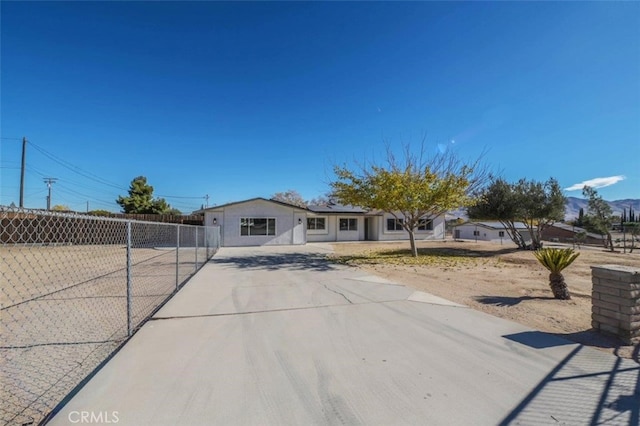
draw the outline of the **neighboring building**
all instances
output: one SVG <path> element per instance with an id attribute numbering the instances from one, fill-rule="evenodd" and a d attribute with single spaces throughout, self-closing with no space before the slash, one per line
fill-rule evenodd
<path id="1" fill-rule="evenodd" d="M 373 212 L 357 207 L 332 204 L 325 206 L 309 206 L 305 208 L 263 198 L 255 198 L 208 208 L 194 213 L 205 213 L 205 225 L 219 225 L 221 229 L 221 246 L 297 245 L 313 242 L 409 240 L 409 235 L 392 215 L 382 212 Z M 416 240 L 444 239 L 445 233 L 444 215 L 433 218 L 426 218 L 415 232 Z"/>
<path id="2" fill-rule="evenodd" d="M 468 222 L 454 227 L 453 234 L 455 239 L 462 239 L 497 242 L 511 241 L 505 226 L 501 222 L 486 221 L 481 222 Z M 529 232 L 524 223 L 520 222 L 516 222 L 515 225 L 516 228 L 524 238 L 527 244 L 531 242 L 531 237 Z"/>
<path id="3" fill-rule="evenodd" d="M 587 232 L 584 228 L 577 227 L 564 223 L 555 223 L 546 227 L 543 232 L 542 239 L 546 241 L 568 243 L 580 242 L 582 244 L 599 245 L 603 244 L 603 237 L 598 234 Z M 576 240 L 578 233 L 584 233 L 584 239 Z"/>

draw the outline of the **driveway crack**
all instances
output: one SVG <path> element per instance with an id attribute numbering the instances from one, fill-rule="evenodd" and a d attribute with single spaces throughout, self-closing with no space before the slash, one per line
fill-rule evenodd
<path id="1" fill-rule="evenodd" d="M 336 290 L 330 288 L 325 284 L 322 285 L 328 290 L 337 294 L 341 295 L 349 304 L 353 304 L 353 302 L 344 294 Z"/>

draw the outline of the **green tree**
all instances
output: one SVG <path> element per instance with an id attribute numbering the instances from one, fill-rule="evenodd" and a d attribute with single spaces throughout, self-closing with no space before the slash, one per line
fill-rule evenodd
<path id="1" fill-rule="evenodd" d="M 545 182 L 522 179 L 512 185 L 501 178 L 496 178 L 477 195 L 477 202 L 466 209 L 470 219 L 483 220 L 495 220 L 502 223 L 512 241 L 520 248 L 527 248 L 527 240 L 515 222 L 523 222 L 532 241 L 532 249 L 539 249 L 542 245 L 541 241 L 544 229 L 551 224 L 564 218 L 565 198 L 557 181 L 552 178 Z"/>
<path id="2" fill-rule="evenodd" d="M 574 222 L 574 226 L 579 227 L 583 227 L 584 225 L 584 209 L 580 207 L 578 217 Z"/>
<path id="3" fill-rule="evenodd" d="M 270 199 L 301 207 L 306 207 L 307 204 L 301 195 L 296 191 L 290 188 L 288 191 L 275 193 Z"/>
<path id="4" fill-rule="evenodd" d="M 153 187 L 147 183 L 147 179 L 143 176 L 138 176 L 132 180 L 127 197 L 119 196 L 116 201 L 122 208 L 124 213 L 145 214 L 163 214 L 169 211 L 171 207 L 163 198 L 153 199 Z"/>
<path id="5" fill-rule="evenodd" d="M 588 218 L 588 223 L 591 229 L 590 230 L 599 234 L 607 238 L 603 238 L 604 246 L 612 251 L 614 251 L 613 239 L 610 231 L 614 221 L 611 206 L 599 196 L 596 190 L 588 186 L 585 186 L 582 192 L 584 197 L 588 198 L 588 211 L 585 218 Z"/>
<path id="6" fill-rule="evenodd" d="M 64 212 L 68 212 L 72 210 L 66 205 L 54 205 L 52 208 L 53 211 Z"/>
<path id="7" fill-rule="evenodd" d="M 520 248 L 525 248 L 527 244 L 525 239 L 518 229 L 515 224 L 517 220 L 519 208 L 519 199 L 516 195 L 513 186 L 501 178 L 494 178 L 488 186 L 482 189 L 480 193 L 476 195 L 476 203 L 467 208 L 467 213 L 470 219 L 479 220 L 495 220 L 500 222 L 504 226 L 507 233 L 511 240 Z"/>
<path id="8" fill-rule="evenodd" d="M 516 184 L 515 190 L 520 199 L 519 203 L 520 209 L 520 219 L 525 225 L 531 236 L 532 240 L 533 249 L 537 250 L 543 246 L 541 242 L 544 229 L 555 222 L 563 220 L 565 212 L 566 199 L 558 182 L 553 178 L 551 178 L 545 182 L 530 181 L 522 179 Z"/>
<path id="9" fill-rule="evenodd" d="M 382 211 L 393 215 L 409 235 L 412 256 L 418 256 L 415 240 L 415 231 L 417 227 L 449 210 L 469 205 L 472 201 L 471 193 L 484 181 L 486 173 L 479 160 L 469 163 L 464 162 L 451 152 L 441 153 L 429 158 L 424 157 L 424 148 L 418 153 L 412 153 L 409 145 L 404 147 L 404 158 L 398 161 L 388 147 L 386 162 L 379 164 L 356 165 L 355 167 L 341 166 L 334 166 L 336 178 L 330 185 L 332 189 L 332 197 L 342 204 L 359 206 L 366 209 Z"/>
<path id="10" fill-rule="evenodd" d="M 572 263 L 580 255 L 571 249 L 546 248 L 535 251 L 534 254 L 537 259 L 546 269 L 550 271 L 549 280 L 549 284 L 555 299 L 567 300 L 571 299 L 564 277 L 561 272 Z"/>
<path id="11" fill-rule="evenodd" d="M 165 213 L 167 214 L 177 216 L 182 215 L 182 211 L 176 208 L 171 208 Z"/>
<path id="12" fill-rule="evenodd" d="M 638 238 L 640 234 L 640 223 L 636 222 L 625 222 L 623 225 L 623 231 L 628 232 L 632 235 L 630 236 L 631 240 L 630 253 L 632 253 L 635 248 L 635 243 Z M 625 247 L 626 245 L 626 240 L 625 242 Z"/>

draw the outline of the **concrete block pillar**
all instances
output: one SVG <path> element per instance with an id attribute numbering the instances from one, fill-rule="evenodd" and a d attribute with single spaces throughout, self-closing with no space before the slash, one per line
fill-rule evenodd
<path id="1" fill-rule="evenodd" d="M 617 336 L 628 344 L 640 343 L 640 269 L 626 266 L 614 265 L 591 266 L 592 274 L 592 327 L 600 332 Z"/>

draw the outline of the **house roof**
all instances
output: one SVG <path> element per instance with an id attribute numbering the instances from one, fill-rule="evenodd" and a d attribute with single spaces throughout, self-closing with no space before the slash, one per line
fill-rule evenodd
<path id="1" fill-rule="evenodd" d="M 203 213 L 207 211 L 217 210 L 235 205 L 257 201 L 264 201 L 284 206 L 301 210 L 308 210 L 307 208 L 303 207 L 272 199 L 268 199 L 261 197 L 256 197 L 250 199 L 218 205 L 199 210 L 192 213 L 195 214 Z"/>
<path id="2" fill-rule="evenodd" d="M 602 237 L 602 236 L 598 234 L 588 232 L 586 229 L 579 227 L 574 226 L 569 224 L 560 222 L 556 222 L 550 226 L 576 233 L 583 232 L 589 237 L 599 239 L 603 238 Z"/>
<path id="3" fill-rule="evenodd" d="M 471 226 L 479 226 L 491 229 L 501 230 L 506 228 L 501 222 L 495 221 L 483 221 L 473 222 L 469 221 L 457 226 L 473 225 Z M 527 229 L 526 225 L 521 222 L 515 222 L 514 224 L 516 229 Z"/>
<path id="4" fill-rule="evenodd" d="M 314 213 L 331 214 L 365 214 L 369 212 L 369 211 L 363 208 L 357 206 L 334 204 L 330 204 L 326 205 L 311 205 L 307 206 L 308 210 Z"/>

